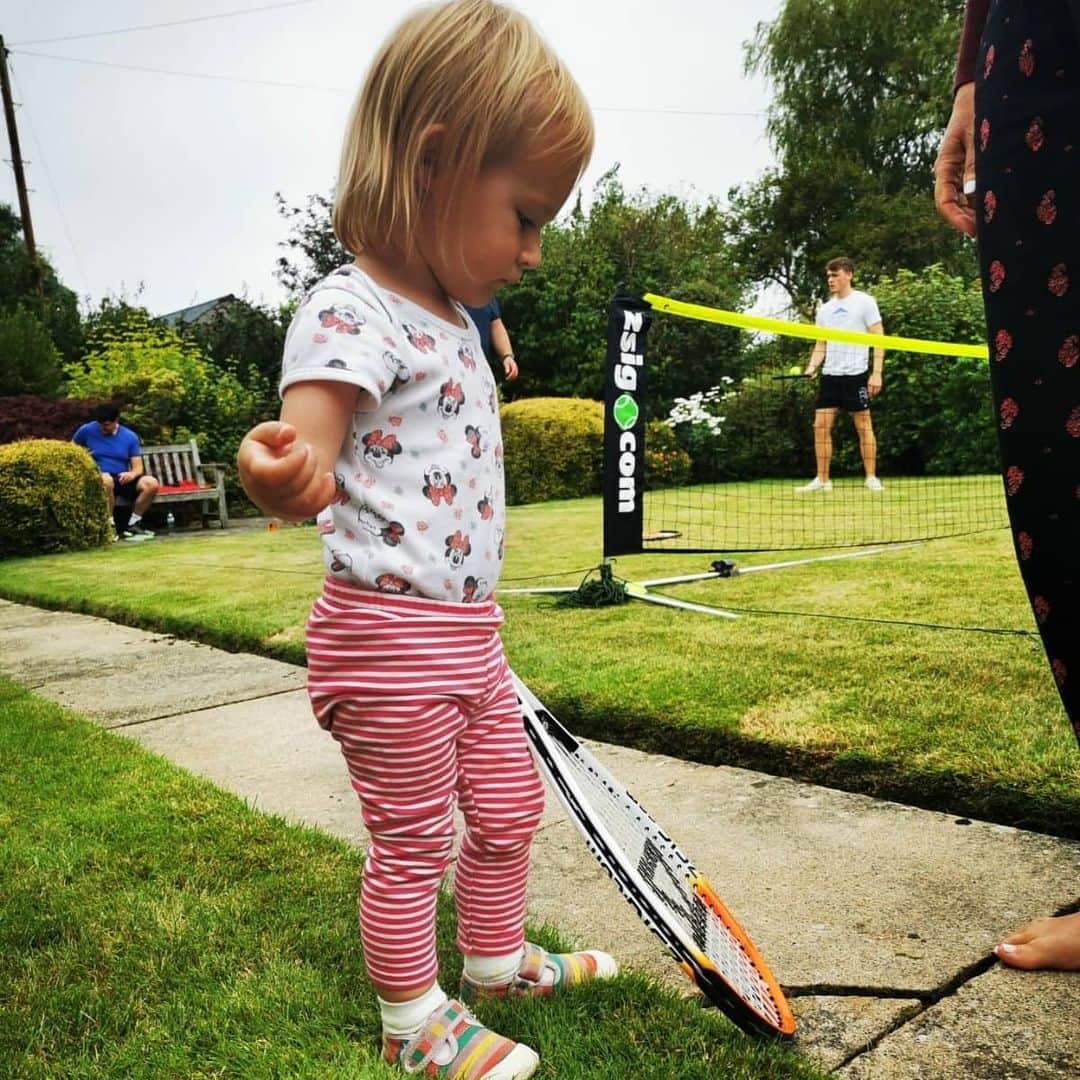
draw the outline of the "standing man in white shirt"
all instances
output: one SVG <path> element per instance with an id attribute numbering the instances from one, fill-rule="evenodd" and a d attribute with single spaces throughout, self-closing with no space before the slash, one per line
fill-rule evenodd
<path id="1" fill-rule="evenodd" d="M 811 482 L 795 489 L 799 493 L 826 492 L 832 489 L 829 472 L 833 450 L 832 429 L 838 409 L 851 413 L 859 443 L 867 490 L 879 492 L 884 488 L 876 474 L 876 443 L 869 408 L 871 399 L 881 392 L 884 347 L 873 347 L 873 369 L 870 370 L 869 346 L 820 341 L 815 343 L 805 371 L 806 376 L 815 376 L 820 368 L 822 373 L 815 405 L 814 437 L 817 474 Z M 816 322 L 818 326 L 882 335 L 884 330 L 877 302 L 869 294 L 852 288 L 854 264 L 848 257 L 831 259 L 826 267 L 826 277 L 832 298 L 818 308 Z"/>

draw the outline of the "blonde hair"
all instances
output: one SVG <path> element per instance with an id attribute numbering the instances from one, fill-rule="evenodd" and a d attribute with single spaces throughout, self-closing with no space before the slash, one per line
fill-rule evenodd
<path id="1" fill-rule="evenodd" d="M 491 0 L 453 0 L 414 12 L 390 35 L 375 59 L 353 107 L 343 146 L 332 222 L 339 241 L 351 253 L 391 244 L 410 254 L 413 249 L 413 232 L 421 206 L 431 198 L 438 220 L 445 220 L 445 211 L 486 166 L 502 163 L 527 147 L 538 157 L 551 157 L 581 174 L 593 150 L 593 125 L 587 103 L 567 69 L 522 14 Z M 446 129 L 434 152 L 425 137 L 433 124 Z M 433 167 L 437 181 L 429 188 L 420 178 Z"/>

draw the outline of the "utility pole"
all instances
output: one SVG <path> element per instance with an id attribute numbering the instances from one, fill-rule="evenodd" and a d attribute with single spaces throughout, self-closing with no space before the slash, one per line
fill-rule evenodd
<path id="1" fill-rule="evenodd" d="M 28 196 L 16 124 L 14 104 L 12 96 L 7 64 L 8 51 L 5 46 L 3 36 L 0 34 L 0 86 L 17 190 L 25 245 L 28 253 L 33 284 L 36 292 L 42 296 L 42 277 L 35 244 Z"/>

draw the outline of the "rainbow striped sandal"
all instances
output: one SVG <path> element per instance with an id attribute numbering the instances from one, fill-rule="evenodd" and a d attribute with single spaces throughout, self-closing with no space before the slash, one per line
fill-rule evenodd
<path id="1" fill-rule="evenodd" d="M 514 1042 L 482 1026 L 459 1001 L 449 1000 L 431 1015 L 418 1033 L 410 1038 L 400 1038 L 383 1034 L 383 1057 L 388 1063 L 401 1067 L 406 1074 L 452 1080 L 525 1080 L 533 1075 L 539 1064 L 538 1055 L 528 1046 Z"/>
<path id="2" fill-rule="evenodd" d="M 460 987 L 460 998 L 467 1003 L 511 996 L 547 996 L 592 980 L 611 978 L 619 972 L 617 963 L 609 954 L 594 950 L 561 954 L 554 954 L 526 941 L 523 960 L 515 977 L 508 983 L 491 986 L 477 983 L 463 975 Z"/>

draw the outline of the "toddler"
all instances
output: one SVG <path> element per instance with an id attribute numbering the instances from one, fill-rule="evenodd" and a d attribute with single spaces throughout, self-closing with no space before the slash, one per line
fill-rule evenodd
<path id="1" fill-rule="evenodd" d="M 598 952 L 552 955 L 522 939 L 529 849 L 544 804 L 542 786 L 531 757 L 498 632 L 503 615 L 493 598 L 504 550 L 504 481 L 497 388 L 464 305 L 481 306 L 540 262 L 540 231 L 560 210 L 590 157 L 594 133 L 589 111 L 572 77 L 523 16 L 490 0 L 456 0 L 417 11 L 389 37 L 371 67 L 350 119 L 343 149 L 333 221 L 338 238 L 356 260 L 329 275 L 304 298 L 290 326 L 283 356 L 281 420 L 257 425 L 242 442 L 237 462 L 246 491 L 264 511 L 287 520 L 317 519 L 328 574 L 307 624 L 309 693 L 317 720 L 340 743 L 371 839 L 358 905 L 365 962 L 382 1009 L 384 1058 L 409 1073 L 466 1080 L 515 1080 L 533 1075 L 537 1053 L 483 1027 L 466 1006 L 487 996 L 547 995 L 618 970 L 611 956 Z M 437 980 L 434 921 L 438 888 L 451 856 L 455 803 L 467 823 L 454 878 L 463 974 L 457 1001 L 450 999 Z"/>

